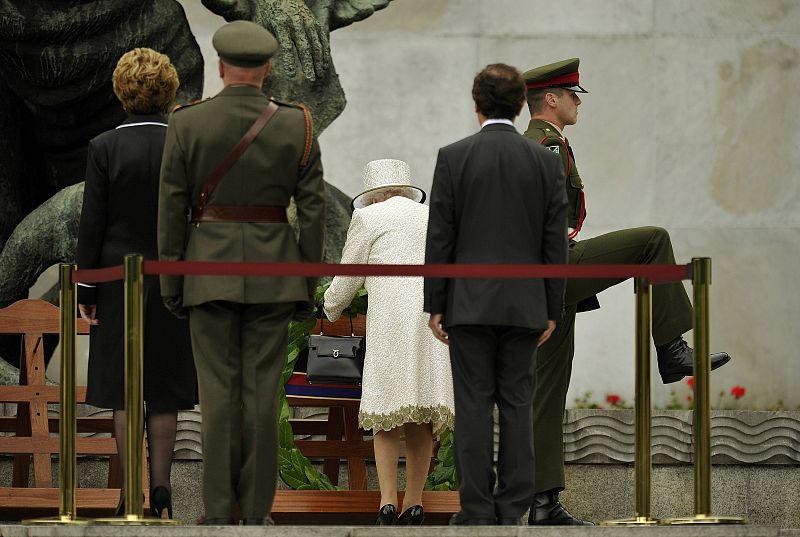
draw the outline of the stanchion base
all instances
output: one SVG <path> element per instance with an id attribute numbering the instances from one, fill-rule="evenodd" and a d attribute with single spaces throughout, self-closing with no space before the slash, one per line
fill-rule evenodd
<path id="1" fill-rule="evenodd" d="M 651 526 L 659 524 L 659 520 L 648 517 L 633 517 L 635 518 L 617 520 L 603 521 L 598 524 L 601 526 Z"/>
<path id="2" fill-rule="evenodd" d="M 92 519 L 75 517 L 68 515 L 60 515 L 60 516 L 44 518 L 23 520 L 22 525 L 87 525 L 91 523 Z"/>
<path id="3" fill-rule="evenodd" d="M 701 515 L 700 514 L 690 517 L 680 517 L 661 520 L 661 524 L 666 525 L 691 525 L 714 524 L 740 524 L 738 525 L 748 524 L 747 519 L 742 517 L 719 516 L 709 515 Z"/>
<path id="4" fill-rule="evenodd" d="M 168 526 L 173 526 L 182 525 L 181 521 L 172 519 L 166 519 L 134 515 L 126 515 L 121 517 L 93 519 L 92 523 L 100 525 L 113 525 L 148 526 L 155 526 L 159 525 Z"/>

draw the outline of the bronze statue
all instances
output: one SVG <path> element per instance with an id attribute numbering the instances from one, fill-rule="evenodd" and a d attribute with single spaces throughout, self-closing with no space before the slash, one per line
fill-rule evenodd
<path id="1" fill-rule="evenodd" d="M 56 263 L 74 260 L 87 143 L 91 138 L 120 124 L 126 115 L 113 95 L 110 79 L 117 60 L 125 51 L 141 45 L 169 54 L 182 80 L 177 102 L 190 102 L 202 96 L 203 59 L 182 7 L 176 0 L 0 0 L 0 209 L 0 308 L 27 296 L 30 287 L 45 269 Z M 201 0 L 204 7 L 228 20 L 248 19 L 263 25 L 277 37 L 281 46 L 266 92 L 279 99 L 301 101 L 311 108 L 317 133 L 322 131 L 343 111 L 346 100 L 331 59 L 328 39 L 330 31 L 358 21 L 387 6 L 391 0 Z M 350 216 L 348 197 L 331 185 L 325 185 L 329 199 L 327 221 L 327 261 L 337 261 Z M 0 346 L 0 355 L 15 362 L 15 357 Z"/>

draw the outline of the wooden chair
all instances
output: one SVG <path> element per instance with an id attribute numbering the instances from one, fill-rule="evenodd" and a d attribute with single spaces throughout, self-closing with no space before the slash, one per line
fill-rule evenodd
<path id="1" fill-rule="evenodd" d="M 324 435 L 326 440 L 298 440 L 294 443 L 306 457 L 324 459 L 323 470 L 335 486 L 339 484 L 339 467 L 341 460 L 346 460 L 348 473 L 348 489 L 353 490 L 367 490 L 366 459 L 375 457 L 371 437 L 365 440 L 365 431 L 358 429 L 358 419 L 359 399 L 317 396 L 310 397 L 287 395 L 287 401 L 290 406 L 301 407 L 328 407 L 328 417 L 323 419 L 292 419 L 290 422 L 296 435 Z M 348 318 L 344 317 L 333 323 L 326 321 L 324 327 L 325 335 L 351 335 L 351 326 Z M 365 316 L 358 316 L 353 321 L 352 331 L 356 335 L 365 335 Z M 314 333 L 320 333 L 320 325 L 318 321 Z"/>
<path id="2" fill-rule="evenodd" d="M 22 300 L 0 310 L 0 334 L 15 334 L 23 336 L 24 353 L 21 360 L 19 386 L 0 386 L 0 403 L 17 403 L 17 415 L 0 417 L 0 432 L 15 434 L 11 436 L 0 436 L 0 453 L 13 455 L 13 479 L 10 487 L 0 487 L 0 516 L 7 519 L 56 514 L 59 506 L 59 490 L 53 486 L 51 458 L 59 452 L 59 428 L 59 419 L 48 417 L 48 404 L 59 404 L 59 387 L 46 385 L 43 334 L 59 334 L 59 309 L 51 304 L 41 300 Z M 108 515 L 116 508 L 119 498 L 118 457 L 114 438 L 78 437 L 75 452 L 80 455 L 109 456 L 109 468 L 107 488 L 95 489 L 77 489 L 76 494 L 78 510 L 89 516 Z M 113 433 L 112 417 L 77 417 L 77 433 Z M 89 334 L 89 326 L 81 319 L 77 319 L 77 334 Z M 78 385 L 76 392 L 77 403 L 85 403 L 86 387 Z M 145 491 L 148 489 L 146 458 L 144 462 Z M 32 465 L 33 483 L 29 482 Z"/>

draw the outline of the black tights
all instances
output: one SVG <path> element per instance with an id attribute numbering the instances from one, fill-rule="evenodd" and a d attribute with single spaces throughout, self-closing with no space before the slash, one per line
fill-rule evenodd
<path id="1" fill-rule="evenodd" d="M 170 480 L 171 468 L 177 428 L 177 411 L 170 412 L 147 412 L 145 424 L 149 457 L 150 489 L 161 486 L 171 490 Z M 122 410 L 114 410 L 113 414 L 116 442 L 121 464 L 120 467 L 123 473 L 122 491 L 125 489 L 124 478 L 126 422 L 126 412 Z"/>

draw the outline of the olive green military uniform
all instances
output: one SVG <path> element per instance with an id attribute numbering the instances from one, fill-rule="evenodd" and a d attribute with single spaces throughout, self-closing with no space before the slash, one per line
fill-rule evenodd
<path id="1" fill-rule="evenodd" d="M 237 262 L 318 262 L 322 259 L 324 220 L 324 188 L 319 148 L 310 129 L 310 120 L 302 108 L 281 103 L 268 124 L 226 174 L 208 199 L 208 206 L 287 207 L 292 196 L 297 204 L 298 239 L 287 222 L 200 221 L 196 226 L 188 222 L 187 213 L 198 206 L 199 195 L 209 175 L 243 136 L 271 101 L 259 89 L 248 85 L 228 85 L 216 97 L 174 111 L 170 119 L 162 164 L 159 215 L 159 255 L 162 260 Z M 202 416 L 203 474 L 203 496 L 207 519 L 230 519 L 238 502 L 243 518 L 261 519 L 269 514 L 277 482 L 277 431 L 279 382 L 286 359 L 288 325 L 297 304 L 311 301 L 316 280 L 297 277 L 161 276 L 161 289 L 163 297 L 181 297 L 189 312 L 193 349 L 197 368 Z M 229 41 L 217 41 L 218 34 L 234 24 L 234 38 L 254 30 L 256 40 L 262 35 L 242 21 L 225 26 L 216 33 L 214 44 L 223 59 L 264 65 L 277 47 L 277 42 L 265 58 L 263 50 L 250 51 L 251 61 L 244 53 L 222 54 Z"/>
<path id="2" fill-rule="evenodd" d="M 536 492 L 564 489 L 563 420 L 574 352 L 574 325 L 576 312 L 599 308 L 594 295 L 623 280 L 568 279 L 566 287 L 566 313 L 549 340 L 539 348 L 537 364 L 537 387 L 534 405 L 534 439 L 536 458 Z M 585 240 L 570 240 L 569 263 L 581 264 L 673 264 L 675 261 L 669 234 L 663 229 L 652 226 L 618 231 Z M 568 226 L 573 229 L 579 229 L 586 215 L 583 185 L 568 141 L 551 123 L 534 118 L 523 135 L 542 144 L 561 156 L 567 175 L 566 187 L 569 201 Z M 653 339 L 656 345 L 666 343 L 692 328 L 692 311 L 682 282 L 654 286 L 652 312 Z"/>

